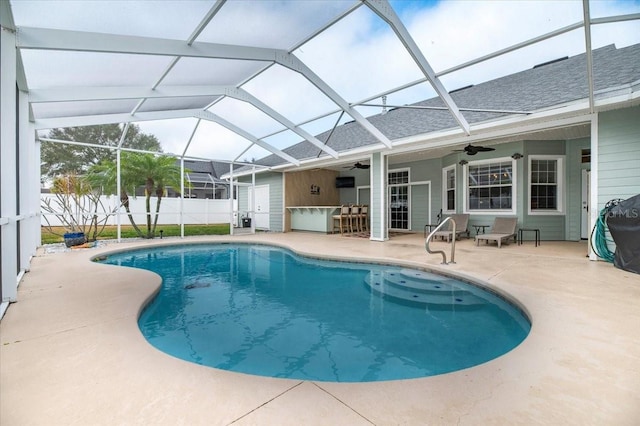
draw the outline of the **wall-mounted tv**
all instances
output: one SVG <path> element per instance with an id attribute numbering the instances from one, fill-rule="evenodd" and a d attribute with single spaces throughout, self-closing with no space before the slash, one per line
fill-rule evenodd
<path id="1" fill-rule="evenodd" d="M 337 177 L 336 178 L 336 188 L 351 188 L 355 187 L 355 178 L 352 176 L 347 176 L 339 177 L 341 176 Z"/>

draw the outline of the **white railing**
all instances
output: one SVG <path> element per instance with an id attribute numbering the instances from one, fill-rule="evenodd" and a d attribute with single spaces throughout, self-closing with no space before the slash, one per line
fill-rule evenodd
<path id="1" fill-rule="evenodd" d="M 425 248 L 428 253 L 433 254 L 441 254 L 443 258 L 442 264 L 446 264 L 451 263 L 455 264 L 454 258 L 455 254 L 456 232 L 456 222 L 451 217 L 447 217 L 428 235 L 425 244 Z M 452 228 L 452 232 L 451 255 L 450 254 L 451 261 L 449 262 L 446 261 L 446 255 L 445 251 L 441 250 L 432 251 L 430 248 L 430 243 L 435 233 L 439 231 L 448 221 L 451 221 L 453 225 Z"/>

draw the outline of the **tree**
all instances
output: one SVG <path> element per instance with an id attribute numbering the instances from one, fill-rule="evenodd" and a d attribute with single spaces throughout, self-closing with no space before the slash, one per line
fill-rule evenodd
<path id="1" fill-rule="evenodd" d="M 41 148 L 41 174 L 44 179 L 51 179 L 63 175 L 81 175 L 87 172 L 91 166 L 99 164 L 105 160 L 115 161 L 115 150 L 96 147 L 85 146 L 43 141 Z M 107 147 L 116 147 L 121 139 L 124 127 L 118 124 L 77 127 L 61 128 L 52 129 L 46 136 L 51 139 L 90 143 Z M 141 133 L 139 126 L 131 123 L 122 147 L 162 152 L 159 142 L 155 136 Z"/>
<path id="2" fill-rule="evenodd" d="M 49 220 L 49 216 L 55 217 L 62 225 L 66 232 L 83 232 L 89 241 L 95 241 L 106 225 L 108 218 L 115 213 L 107 208 L 102 201 L 100 188 L 94 189 L 88 180 L 80 176 L 70 176 L 57 176 L 53 181 L 52 193 L 55 198 L 44 198 L 41 205 L 43 217 L 47 224 L 45 227 L 52 233 L 59 235 Z"/>
<path id="3" fill-rule="evenodd" d="M 135 231 L 142 238 L 154 238 L 161 202 L 167 187 L 171 187 L 179 191 L 181 184 L 181 177 L 180 168 L 172 157 L 126 152 L 121 153 L 121 190 L 120 200 Z M 93 166 L 89 170 L 88 178 L 92 185 L 101 185 L 106 193 L 115 193 L 117 186 L 117 165 L 114 161 L 108 160 Z M 137 226 L 130 211 L 129 198 L 129 193 L 135 193 L 135 189 L 140 186 L 145 187 L 146 233 Z M 152 221 L 151 202 L 152 194 L 157 197 L 154 216 Z"/>

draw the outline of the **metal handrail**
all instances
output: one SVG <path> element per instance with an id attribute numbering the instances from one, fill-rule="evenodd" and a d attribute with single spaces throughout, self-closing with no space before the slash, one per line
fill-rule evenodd
<path id="1" fill-rule="evenodd" d="M 439 253 L 443 255 L 443 260 L 442 264 L 455 263 L 454 259 L 455 253 L 456 231 L 456 224 L 455 220 L 450 217 L 447 217 L 428 235 L 425 244 L 425 248 L 427 252 L 431 254 L 435 254 Z M 446 258 L 446 253 L 442 250 L 432 251 L 429 246 L 430 243 L 435 233 L 439 231 L 448 221 L 451 221 L 453 225 L 452 233 L 451 256 L 451 261 L 447 263 Z"/>

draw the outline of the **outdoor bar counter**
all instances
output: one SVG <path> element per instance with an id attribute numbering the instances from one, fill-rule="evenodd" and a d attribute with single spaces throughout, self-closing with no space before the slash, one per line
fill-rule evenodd
<path id="1" fill-rule="evenodd" d="M 340 206 L 291 206 L 286 208 L 291 212 L 291 229 L 296 230 L 313 231 L 327 233 L 331 233 L 333 229 L 332 216 L 339 212 Z"/>

